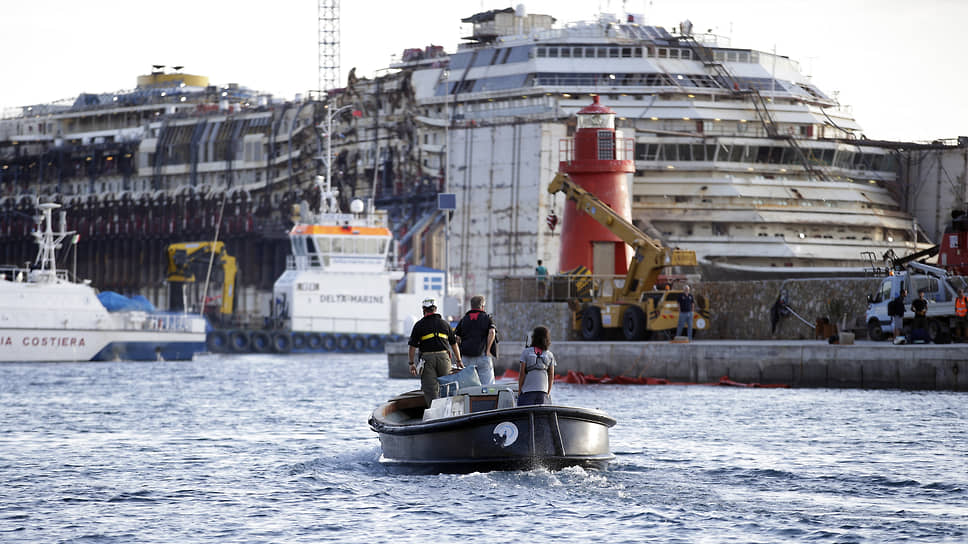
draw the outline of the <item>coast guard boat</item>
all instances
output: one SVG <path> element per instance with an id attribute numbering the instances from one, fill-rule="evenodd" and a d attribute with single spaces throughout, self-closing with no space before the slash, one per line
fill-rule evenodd
<path id="1" fill-rule="evenodd" d="M 47 203 L 38 205 L 42 214 L 38 219 L 36 230 L 32 233 L 39 247 L 34 267 L 0 267 L 0 362 L 29 361 L 55 361 L 191 359 L 194 353 L 204 351 L 207 321 L 201 316 L 178 313 L 156 312 L 146 308 L 109 311 L 89 282 L 70 281 L 66 270 L 57 270 L 55 252 L 66 238 L 75 234 L 66 230 L 66 214 L 61 213 L 59 231 L 53 231 L 52 212 L 59 204 Z"/>

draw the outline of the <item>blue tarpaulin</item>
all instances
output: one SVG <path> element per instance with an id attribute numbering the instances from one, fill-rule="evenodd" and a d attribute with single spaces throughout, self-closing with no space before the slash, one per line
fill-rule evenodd
<path id="1" fill-rule="evenodd" d="M 136 311 L 155 312 L 155 308 L 148 299 L 141 295 L 136 295 L 130 298 L 115 292 L 106 291 L 98 294 L 98 298 L 108 311 L 112 312 L 121 311 Z"/>

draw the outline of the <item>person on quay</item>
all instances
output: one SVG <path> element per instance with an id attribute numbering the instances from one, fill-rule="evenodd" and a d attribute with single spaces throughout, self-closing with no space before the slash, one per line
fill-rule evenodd
<path id="1" fill-rule="evenodd" d="M 927 330 L 927 321 L 926 314 L 928 306 L 928 302 L 925 298 L 925 291 L 922 289 L 918 291 L 918 298 L 913 301 L 911 305 L 911 309 L 914 313 L 914 318 L 911 327 L 912 331 L 911 335 L 914 342 L 927 342 L 929 338 Z"/>
<path id="2" fill-rule="evenodd" d="M 455 333 L 460 341 L 460 349 L 465 367 L 475 365 L 482 385 L 494 384 L 494 366 L 491 351 L 496 335 L 496 327 L 492 317 L 484 311 L 486 302 L 484 295 L 476 295 L 470 298 L 471 309 L 462 317 L 456 328 Z"/>
<path id="3" fill-rule="evenodd" d="M 958 295 L 955 300 L 955 310 L 958 336 L 960 341 L 964 341 L 968 340 L 968 296 L 965 295 L 964 289 L 958 288 Z"/>
<path id="4" fill-rule="evenodd" d="M 548 292 L 548 269 L 543 265 L 543 261 L 539 259 L 536 266 L 535 271 L 538 287 L 541 294 L 542 298 L 547 298 Z"/>
<path id="5" fill-rule="evenodd" d="M 693 329 L 693 320 L 694 296 L 691 294 L 689 285 L 685 285 L 678 298 L 679 308 L 679 317 L 676 332 L 676 336 L 680 336 L 684 325 L 687 325 L 687 335 L 689 340 L 692 341 Z"/>
<path id="6" fill-rule="evenodd" d="M 417 376 L 418 372 L 415 362 L 415 356 L 418 349 L 423 364 L 420 370 L 421 387 L 427 406 L 439 395 L 438 377 L 450 374 L 452 367 L 450 352 L 448 346 L 453 353 L 453 361 L 457 368 L 463 368 L 457 338 L 449 324 L 438 314 L 435 299 L 425 299 L 422 303 L 423 317 L 414 324 L 409 341 L 409 370 L 412 376 Z"/>
<path id="7" fill-rule="evenodd" d="M 522 406 L 545 404 L 551 404 L 550 391 L 554 381 L 555 357 L 549 349 L 551 344 L 549 330 L 544 326 L 538 326 L 533 331 L 530 345 L 523 350 L 520 360 L 518 386 L 519 393 L 517 405 Z"/>
<path id="8" fill-rule="evenodd" d="M 901 288 L 898 296 L 888 304 L 888 314 L 892 321 L 892 325 L 895 345 L 905 342 L 903 335 L 903 317 L 905 310 L 905 299 L 907 295 L 907 289 Z"/>

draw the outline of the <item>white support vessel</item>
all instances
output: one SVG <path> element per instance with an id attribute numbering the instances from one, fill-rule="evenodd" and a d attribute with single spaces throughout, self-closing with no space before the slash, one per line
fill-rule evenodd
<path id="1" fill-rule="evenodd" d="M 418 318 L 420 301 L 426 298 L 444 299 L 444 271 L 415 266 L 408 270 L 405 287 L 400 281 L 405 272 L 396 266 L 396 243 L 388 223 L 386 210 L 376 210 L 372 203 L 357 199 L 350 202 L 349 213 L 343 212 L 338 201 L 338 191 L 331 186 L 327 177 L 317 176 L 316 181 L 320 194 L 318 212 L 314 212 L 306 201 L 295 206 L 292 219 L 294 223 L 288 234 L 291 242 L 291 253 L 287 258 L 286 269 L 274 284 L 269 319 L 264 328 L 253 329 L 215 330 L 209 336 L 209 351 L 234 353 L 381 352 L 388 341 L 394 341 L 409 333 Z M 459 292 L 451 285 L 450 292 Z"/>
<path id="2" fill-rule="evenodd" d="M 138 310 L 109 311 L 101 301 L 96 290 L 86 282 L 71 282 L 66 271 L 56 269 L 55 252 L 66 238 L 74 233 L 66 230 L 66 220 L 62 213 L 58 232 L 53 230 L 52 212 L 59 204 L 40 204 L 42 214 L 33 235 L 40 246 L 34 268 L 0 267 L 0 362 L 55 361 L 191 359 L 194 354 L 205 350 L 206 321 L 202 316 Z"/>
<path id="3" fill-rule="evenodd" d="M 287 269 L 276 281 L 273 291 L 273 315 L 279 328 L 293 332 L 293 348 L 302 347 L 347 350 L 380 349 L 389 334 L 401 334 L 403 325 L 396 317 L 393 285 L 403 277 L 403 271 L 392 268 L 393 236 L 388 226 L 385 212 L 376 210 L 372 204 L 355 198 L 350 204 L 350 213 L 342 213 L 337 198 L 338 194 L 324 177 L 317 177 L 320 193 L 319 213 L 313 214 L 307 205 L 302 205 L 289 234 L 293 252 L 287 259 Z"/>

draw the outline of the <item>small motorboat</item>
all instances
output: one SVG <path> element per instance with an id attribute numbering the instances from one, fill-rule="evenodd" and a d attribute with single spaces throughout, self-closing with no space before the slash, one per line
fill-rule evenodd
<path id="1" fill-rule="evenodd" d="M 602 411 L 557 405 L 516 406 L 516 389 L 510 385 L 485 385 L 460 389 L 458 394 L 435 399 L 428 410 L 421 391 L 412 391 L 396 397 L 376 408 L 369 419 L 370 428 L 379 434 L 383 452 L 381 462 L 388 466 L 427 472 L 463 473 L 497 470 L 528 470 L 541 467 L 554 470 L 572 466 L 603 469 L 614 457 L 609 448 L 608 429 L 617 422 Z"/>

